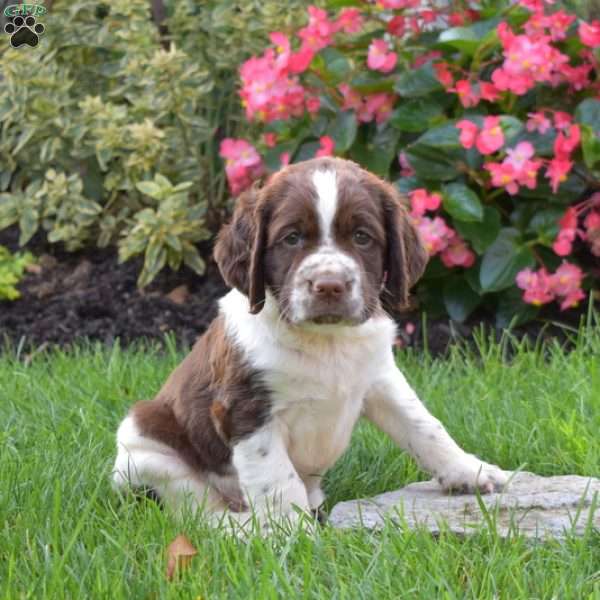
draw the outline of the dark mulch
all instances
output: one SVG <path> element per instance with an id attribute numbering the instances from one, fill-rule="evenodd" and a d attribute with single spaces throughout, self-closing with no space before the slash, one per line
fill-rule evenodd
<path id="1" fill-rule="evenodd" d="M 215 264 L 209 261 L 206 276 L 200 277 L 186 268 L 176 273 L 165 270 L 143 293 L 137 289 L 136 281 L 141 265 L 140 259 L 119 264 L 115 250 L 89 250 L 77 253 L 66 253 L 56 245 L 48 245 L 35 238 L 28 247 L 38 258 L 38 272 L 28 274 L 19 286 L 21 298 L 14 302 L 0 302 L 0 341 L 5 337 L 14 345 L 21 343 L 27 348 L 51 345 L 67 346 L 84 338 L 110 344 L 118 339 L 125 345 L 140 339 L 164 340 L 165 333 L 173 333 L 179 345 L 190 346 L 206 328 L 217 312 L 216 302 L 227 290 Z M 470 338 L 473 330 L 483 322 L 497 338 L 502 333 L 494 329 L 486 315 L 479 315 L 471 323 L 457 324 L 444 319 L 428 320 L 426 328 L 426 345 L 433 355 L 443 354 L 453 341 Z M 422 322 L 419 314 L 398 315 L 400 344 L 422 348 L 424 344 Z M 549 319 L 532 323 L 516 331 L 518 338 L 527 335 L 535 339 L 539 336 L 566 338 L 566 330 Z M 17 231 L 13 228 L 0 232 L 0 244 L 17 251 Z M 575 327 L 581 315 L 570 314 L 567 324 Z M 415 326 L 415 333 L 406 333 L 405 325 L 409 322 Z M 211 252 L 208 246 L 203 253 Z"/>
<path id="2" fill-rule="evenodd" d="M 14 302 L 0 302 L 0 337 L 7 336 L 14 344 L 24 338 L 26 346 L 38 346 L 45 343 L 66 346 L 78 339 L 85 338 L 111 344 L 118 338 L 125 345 L 139 338 L 164 339 L 165 333 L 172 332 L 181 344 L 190 345 L 204 331 L 217 312 L 216 300 L 227 290 L 214 264 L 210 263 L 205 276 L 199 277 L 187 268 L 176 274 L 166 270 L 143 293 L 137 289 L 136 282 L 142 261 L 134 260 L 119 265 L 115 250 L 90 250 L 79 253 L 66 253 L 54 247 L 42 247 L 35 244 L 32 250 L 39 258 L 40 273 L 29 273 L 19 286 L 21 298 Z M 0 232 L 0 244 L 16 249 L 14 232 Z M 178 288 L 173 294 L 181 303 L 174 302 L 166 296 Z"/>

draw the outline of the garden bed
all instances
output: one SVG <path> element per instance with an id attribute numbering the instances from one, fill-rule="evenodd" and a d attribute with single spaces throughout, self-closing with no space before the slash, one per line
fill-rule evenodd
<path id="1" fill-rule="evenodd" d="M 43 345 L 68 346 L 84 338 L 109 344 L 118 339 L 126 345 L 138 339 L 164 340 L 166 333 L 173 334 L 178 344 L 189 347 L 204 331 L 217 312 L 217 301 L 227 290 L 215 264 L 209 260 L 206 276 L 200 277 L 185 267 L 176 274 L 165 269 L 144 292 L 137 289 L 136 280 L 141 268 L 140 258 L 119 265 L 115 250 L 91 249 L 76 253 L 66 253 L 57 245 L 46 245 L 35 239 L 28 247 L 38 258 L 38 265 L 24 279 L 19 286 L 22 298 L 13 302 L 0 302 L 0 338 L 5 337 L 13 344 L 24 343 L 27 348 Z M 423 320 L 418 311 L 397 316 L 400 345 L 421 348 L 426 346 L 433 355 L 443 354 L 452 342 L 459 339 L 470 339 L 474 330 L 484 326 L 498 338 L 503 331 L 496 328 L 490 315 L 481 311 L 463 325 L 444 318 Z M 576 326 L 583 311 L 569 311 L 568 315 L 547 311 L 544 319 L 532 322 L 515 330 L 516 336 L 567 338 L 568 328 Z M 16 229 L 0 231 L 0 243 L 14 251 L 18 250 Z M 211 251 L 208 245 L 202 252 L 205 257 Z"/>

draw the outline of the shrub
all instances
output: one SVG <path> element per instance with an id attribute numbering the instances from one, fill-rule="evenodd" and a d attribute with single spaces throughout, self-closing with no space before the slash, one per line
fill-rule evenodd
<path id="1" fill-rule="evenodd" d="M 27 266 L 34 262 L 33 256 L 29 253 L 21 253 L 11 254 L 7 248 L 0 246 L 0 301 L 5 300 L 16 300 L 20 295 L 16 287 L 23 275 Z"/>
<path id="2" fill-rule="evenodd" d="M 117 243 L 122 260 L 141 253 L 146 257 L 139 284 L 147 284 L 166 263 L 175 269 L 182 261 L 201 274 L 205 266 L 193 242 L 209 236 L 218 226 L 226 210 L 227 191 L 217 150 L 220 138 L 242 134 L 246 129 L 235 96 L 235 71 L 239 63 L 265 44 L 269 29 L 289 26 L 298 13 L 299 0 L 281 4 L 275 0 L 224 3 L 217 0 L 191 0 L 167 3 L 165 20 L 158 29 L 150 8 L 163 3 L 146 0 L 77 1 L 56 0 L 44 17 L 45 31 L 37 48 L 5 49 L 0 55 L 0 229 L 18 223 L 22 246 L 40 229 L 44 231 L 49 242 L 61 242 L 71 251 L 96 242 L 100 247 Z M 151 187 L 165 183 L 163 192 Z"/>
<path id="3" fill-rule="evenodd" d="M 431 314 L 445 313 L 462 322 L 479 307 L 494 311 L 499 326 L 526 321 L 536 315 L 540 306 L 557 300 L 563 310 L 577 306 L 598 283 L 597 258 L 600 250 L 600 140 L 600 101 L 598 96 L 600 21 L 585 22 L 558 5 L 537 0 L 446 3 L 429 3 L 412 0 L 379 0 L 373 3 L 350 0 L 328 0 L 329 12 L 310 6 L 307 24 L 297 30 L 271 33 L 272 46 L 242 64 L 240 93 L 249 122 L 254 123 L 253 146 L 246 140 L 224 140 L 222 148 L 231 189 L 237 192 L 250 182 L 253 173 L 272 172 L 284 164 L 331 153 L 352 159 L 372 171 L 391 180 L 409 198 L 412 216 L 432 257 L 417 291 L 420 302 Z"/>

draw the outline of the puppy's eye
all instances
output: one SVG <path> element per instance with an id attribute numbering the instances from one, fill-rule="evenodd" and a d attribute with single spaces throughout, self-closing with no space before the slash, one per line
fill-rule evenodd
<path id="1" fill-rule="evenodd" d="M 299 245 L 302 239 L 302 238 L 299 232 L 294 231 L 294 232 L 289 233 L 286 237 L 284 237 L 282 241 L 287 245 L 292 247 L 297 246 Z"/>
<path id="2" fill-rule="evenodd" d="M 353 233 L 353 239 L 356 244 L 360 246 L 365 246 L 369 245 L 372 239 L 370 235 L 363 230 L 359 229 Z"/>

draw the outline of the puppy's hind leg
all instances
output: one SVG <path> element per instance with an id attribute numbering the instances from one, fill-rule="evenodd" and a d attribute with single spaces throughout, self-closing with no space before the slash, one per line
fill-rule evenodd
<path id="1" fill-rule="evenodd" d="M 165 444 L 149 437 L 142 436 L 135 420 L 135 416 L 130 414 L 122 422 L 117 433 L 117 456 L 112 475 L 113 487 L 121 490 L 126 488 L 152 490 L 159 498 L 167 509 L 172 511 L 180 517 L 187 508 L 193 511 L 203 510 L 209 512 L 222 510 L 225 506 L 221 494 L 210 485 L 202 475 L 194 471 L 180 456 L 176 450 Z"/>

